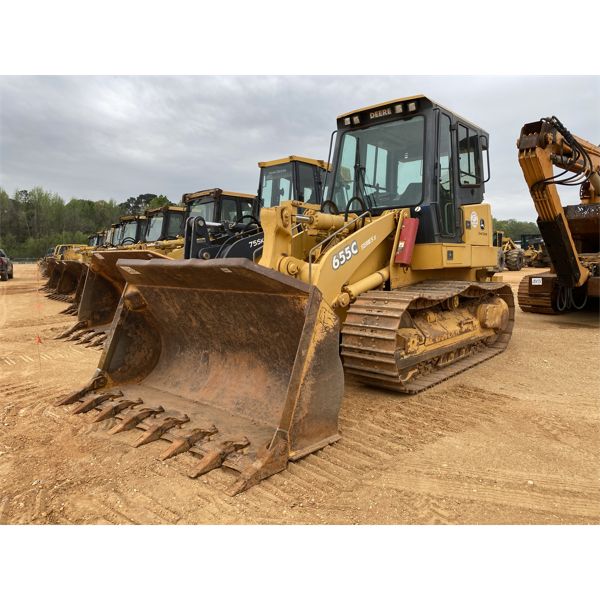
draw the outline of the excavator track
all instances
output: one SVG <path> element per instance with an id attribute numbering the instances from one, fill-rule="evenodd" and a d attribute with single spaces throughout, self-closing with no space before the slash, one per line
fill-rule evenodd
<path id="1" fill-rule="evenodd" d="M 372 291 L 361 295 L 350 308 L 342 330 L 341 354 L 345 372 L 366 384 L 409 394 L 415 394 L 431 387 L 502 352 L 508 345 L 514 323 L 514 297 L 509 285 L 495 282 L 429 281 L 390 291 Z M 398 358 L 397 334 L 406 311 L 411 314 L 440 305 L 458 296 L 462 300 L 474 300 L 498 296 L 505 301 L 509 308 L 508 325 L 491 341 L 485 341 L 479 338 L 470 338 L 423 353 L 412 358 Z"/>
<path id="2" fill-rule="evenodd" d="M 528 312 L 544 314 L 558 314 L 559 312 L 556 308 L 556 304 L 558 291 L 558 287 L 554 284 L 556 277 L 547 272 L 536 278 L 543 282 L 543 285 L 533 287 L 530 282 L 533 276 L 526 276 L 521 280 L 518 290 L 518 302 L 519 306 L 524 312 Z M 547 282 L 543 276 L 546 276 Z"/>

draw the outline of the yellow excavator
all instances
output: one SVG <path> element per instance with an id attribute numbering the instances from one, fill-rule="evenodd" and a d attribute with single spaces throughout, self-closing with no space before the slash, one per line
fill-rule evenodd
<path id="1" fill-rule="evenodd" d="M 136 428 L 142 431 L 134 446 L 160 440 L 170 442 L 160 457 L 165 460 L 187 451 L 200 459 L 189 475 L 194 478 L 222 466 L 238 475 L 227 491 L 235 495 L 303 457 L 339 439 L 338 416 L 344 388 L 344 372 L 366 384 L 405 393 L 416 393 L 502 352 L 509 342 L 515 314 L 511 287 L 494 279 L 497 256 L 492 240 L 491 207 L 483 202 L 484 184 L 489 179 L 488 136 L 484 130 L 420 94 L 360 109 L 338 116 L 332 173 L 325 183 L 325 200 L 320 204 L 288 200 L 260 212 L 265 244 L 259 264 L 246 259 L 119 261 L 118 265 L 127 283 L 96 372 L 86 385 L 60 400 L 59 404 L 76 404 L 75 412 L 97 411 L 93 420 L 115 418 L 114 433 Z"/>
<path id="2" fill-rule="evenodd" d="M 598 299 L 600 295 L 600 147 L 572 134 L 555 116 L 523 125 L 517 144 L 519 162 L 532 197 L 538 216 L 537 223 L 552 265 L 551 270 L 545 273 L 527 276 L 520 283 L 518 293 L 519 306 L 523 311 L 552 314 L 585 308 L 588 298 Z M 563 207 L 558 192 L 557 185 L 580 186 L 580 204 Z M 555 175 L 554 168 L 562 171 Z"/>

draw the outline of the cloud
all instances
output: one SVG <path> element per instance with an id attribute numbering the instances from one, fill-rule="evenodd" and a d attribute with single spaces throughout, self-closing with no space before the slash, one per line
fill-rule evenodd
<path id="1" fill-rule="evenodd" d="M 123 200 L 130 196 L 148 192 L 165 194 L 175 202 L 186 192 L 215 186 L 253 194 L 258 184 L 257 162 L 292 154 L 326 158 L 336 115 L 365 105 L 422 92 L 483 127 L 490 133 L 491 180 L 486 186 L 486 196 L 498 218 L 534 219 L 535 213 L 516 158 L 515 141 L 523 124 L 543 116 L 557 115 L 573 133 L 592 141 L 600 141 L 600 124 L 597 119 L 600 102 L 600 77 L 419 77 L 415 76 L 351 77 L 318 76 L 302 77 L 174 77 L 62 77 L 0 77 L 0 185 L 10 192 L 39 185 L 68 199 L 74 197 Z M 575 203 L 575 192 L 568 198 Z"/>

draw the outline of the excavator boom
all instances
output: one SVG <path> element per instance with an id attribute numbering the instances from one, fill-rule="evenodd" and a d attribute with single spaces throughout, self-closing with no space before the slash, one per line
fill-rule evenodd
<path id="1" fill-rule="evenodd" d="M 552 264 L 552 273 L 542 277 L 528 277 L 522 281 L 519 294 L 520 304 L 523 310 L 534 312 L 560 312 L 568 308 L 577 308 L 583 306 L 586 297 L 600 295 L 600 286 L 596 278 L 600 273 L 599 237 L 600 233 L 600 147 L 572 134 L 555 116 L 524 125 L 517 143 L 519 161 L 538 215 L 537 223 Z M 581 205 L 563 207 L 558 190 L 559 185 L 580 185 Z M 563 171 L 555 175 L 555 169 Z"/>

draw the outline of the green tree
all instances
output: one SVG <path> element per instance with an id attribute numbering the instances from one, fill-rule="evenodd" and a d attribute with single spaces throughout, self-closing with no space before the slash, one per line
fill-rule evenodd
<path id="1" fill-rule="evenodd" d="M 522 234 L 539 234 L 539 230 L 535 222 L 519 221 L 514 219 L 500 220 L 493 219 L 494 230 L 504 231 L 504 237 L 509 237 L 516 241 L 520 240 Z"/>

